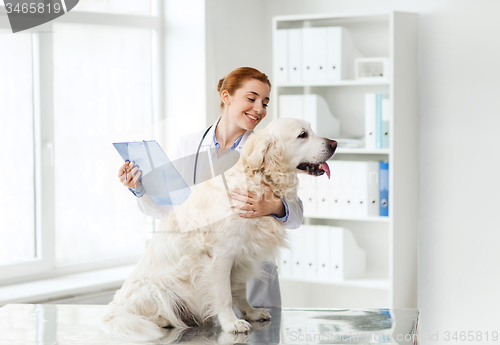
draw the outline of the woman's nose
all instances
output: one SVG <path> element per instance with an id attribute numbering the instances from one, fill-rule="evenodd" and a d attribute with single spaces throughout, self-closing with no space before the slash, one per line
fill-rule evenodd
<path id="1" fill-rule="evenodd" d="M 263 111 L 264 107 L 262 103 L 260 102 L 255 102 L 254 105 L 254 111 L 255 111 L 259 114 L 261 114 Z"/>

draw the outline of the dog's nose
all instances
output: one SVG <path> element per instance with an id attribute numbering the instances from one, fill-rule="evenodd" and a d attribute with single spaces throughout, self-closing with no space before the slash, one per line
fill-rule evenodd
<path id="1" fill-rule="evenodd" d="M 334 152 L 336 150 L 337 146 L 337 141 L 333 140 L 330 140 L 330 145 Z"/>

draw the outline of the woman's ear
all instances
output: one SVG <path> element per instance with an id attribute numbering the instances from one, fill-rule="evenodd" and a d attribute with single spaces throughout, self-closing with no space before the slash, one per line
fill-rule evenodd
<path id="1" fill-rule="evenodd" d="M 228 91 L 226 90 L 224 90 L 221 94 L 221 98 L 222 102 L 226 105 L 229 105 L 230 103 L 230 96 Z"/>
<path id="2" fill-rule="evenodd" d="M 242 154 L 242 158 L 245 163 L 253 170 L 257 170 L 263 167 L 265 160 L 266 154 L 270 147 L 272 142 L 267 133 L 253 133 L 248 139 L 248 141 L 245 145 Z"/>

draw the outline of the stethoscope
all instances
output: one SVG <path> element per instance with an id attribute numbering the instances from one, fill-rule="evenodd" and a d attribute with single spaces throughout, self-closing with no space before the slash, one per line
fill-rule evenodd
<path id="1" fill-rule="evenodd" d="M 204 139 L 209 131 L 213 125 L 212 125 L 210 126 L 209 126 L 203 135 L 201 140 L 200 141 L 196 154 L 195 159 L 194 171 L 193 184 L 194 186 L 196 183 L 196 173 L 198 157 L 201 146 Z"/>

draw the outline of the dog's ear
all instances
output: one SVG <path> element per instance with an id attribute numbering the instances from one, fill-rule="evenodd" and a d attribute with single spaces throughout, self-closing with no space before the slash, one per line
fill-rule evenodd
<path id="1" fill-rule="evenodd" d="M 285 146 L 282 141 L 271 139 L 270 145 L 265 155 L 265 170 L 267 170 L 269 175 L 273 176 L 273 173 L 282 173 L 286 172 L 285 161 Z"/>
<path id="2" fill-rule="evenodd" d="M 245 145 L 244 150 L 242 153 L 242 159 L 252 170 L 256 170 L 261 168 L 264 164 L 266 155 L 271 145 L 272 141 L 267 133 L 260 133 L 253 133 L 248 139 L 248 141 Z"/>

